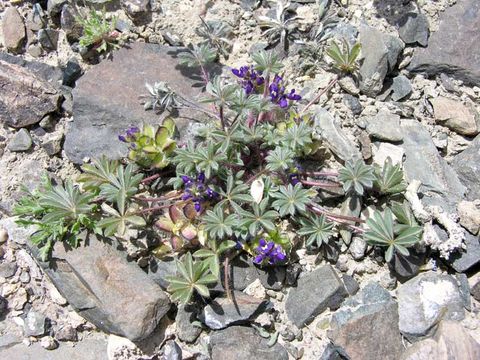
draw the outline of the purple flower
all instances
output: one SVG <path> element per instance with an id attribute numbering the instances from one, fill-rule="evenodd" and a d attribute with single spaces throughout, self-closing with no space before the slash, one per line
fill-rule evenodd
<path id="1" fill-rule="evenodd" d="M 279 105 L 283 110 L 289 106 L 289 101 L 287 100 L 293 101 L 297 101 L 301 100 L 301 96 L 295 93 L 295 89 L 291 89 L 289 93 L 287 92 L 283 83 L 283 78 L 276 74 L 273 80 L 269 87 L 269 95 L 273 103 Z"/>
<path id="2" fill-rule="evenodd" d="M 276 244 L 272 241 L 267 243 L 262 237 L 259 242 L 259 246 L 255 250 L 258 255 L 254 258 L 253 262 L 257 264 L 266 264 L 273 265 L 277 263 L 282 262 L 286 260 L 286 256 L 281 245 Z"/>
<path id="3" fill-rule="evenodd" d="M 196 181 L 190 177 L 185 175 L 181 176 L 181 178 L 184 184 L 185 191 L 181 198 L 183 201 L 190 200 L 193 202 L 195 210 L 198 212 L 201 212 L 203 208 L 203 203 L 210 200 L 214 200 L 218 198 L 219 194 L 206 185 L 206 179 L 205 174 L 202 172 L 197 175 Z"/>
<path id="4" fill-rule="evenodd" d="M 136 140 L 136 134 L 140 132 L 140 129 L 137 127 L 131 127 L 125 131 L 125 134 L 118 135 L 118 139 L 122 142 L 126 143 L 130 143 L 131 148 L 135 148 L 135 144 L 134 143 Z"/>
<path id="5" fill-rule="evenodd" d="M 299 175 L 295 173 L 291 173 L 290 175 L 289 173 L 289 180 L 292 185 L 295 185 L 299 183 L 300 182 Z"/>
<path id="6" fill-rule="evenodd" d="M 242 79 L 241 83 L 242 87 L 247 95 L 254 93 L 261 93 L 260 87 L 265 83 L 265 79 L 261 76 L 263 72 L 254 70 L 253 66 L 243 66 L 238 69 L 233 68 L 232 73 L 236 76 Z"/>

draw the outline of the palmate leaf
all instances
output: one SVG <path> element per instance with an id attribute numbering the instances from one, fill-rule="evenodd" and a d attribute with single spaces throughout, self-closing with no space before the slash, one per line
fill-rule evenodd
<path id="1" fill-rule="evenodd" d="M 99 221 L 97 225 L 100 228 L 104 229 L 104 236 L 111 236 L 115 234 L 123 236 L 129 226 L 141 227 L 146 225 L 144 218 L 135 214 L 134 210 L 127 210 L 122 214 L 104 202 L 101 207 L 104 212 L 110 216 Z"/>
<path id="2" fill-rule="evenodd" d="M 191 254 L 187 253 L 184 257 L 182 262 L 176 260 L 176 264 L 178 276 L 167 276 L 166 279 L 169 283 L 167 290 L 172 294 L 172 301 L 178 301 L 184 304 L 188 303 L 191 299 L 192 296 L 195 290 L 203 297 L 209 297 L 209 288 L 206 286 L 217 282 L 217 276 L 208 273 L 209 269 L 208 264 L 202 261 L 193 262 Z"/>
<path id="3" fill-rule="evenodd" d="M 275 74 L 280 73 L 283 67 L 283 65 L 280 60 L 277 54 L 272 51 L 267 52 L 263 50 L 252 55 L 252 59 L 256 64 L 255 69 L 266 73 Z"/>
<path id="4" fill-rule="evenodd" d="M 115 202 L 120 213 L 124 213 L 128 199 L 137 193 L 139 185 L 143 178 L 141 173 L 134 175 L 134 165 L 130 164 L 125 167 L 119 166 L 115 174 L 110 174 L 108 183 L 102 184 L 100 187 L 100 195 L 105 196 L 107 201 Z"/>
<path id="5" fill-rule="evenodd" d="M 295 155 L 293 151 L 287 148 L 283 147 L 276 147 L 274 150 L 270 151 L 268 156 L 266 158 L 267 164 L 266 169 L 272 171 L 286 170 L 294 165 L 294 157 Z"/>
<path id="6" fill-rule="evenodd" d="M 329 48 L 327 49 L 326 54 L 332 59 L 334 63 L 334 67 L 344 73 L 351 73 L 355 71 L 357 67 L 356 60 L 360 54 L 361 48 L 361 43 L 356 43 L 350 49 L 350 44 L 344 39 L 342 42 L 342 47 L 340 48 L 336 41 L 332 41 Z"/>
<path id="7" fill-rule="evenodd" d="M 249 186 L 242 181 L 241 179 L 244 173 L 242 170 L 234 175 L 229 174 L 227 178 L 226 187 L 225 191 L 222 189 L 220 193 L 222 200 L 217 204 L 221 206 L 228 205 L 234 208 L 244 203 L 253 201 L 252 197 L 249 193 Z"/>
<path id="8" fill-rule="evenodd" d="M 220 268 L 220 258 L 221 254 L 235 246 L 237 243 L 231 240 L 222 241 L 218 247 L 216 240 L 210 240 L 207 244 L 208 248 L 204 248 L 196 251 L 193 255 L 196 258 L 204 259 L 202 260 L 207 263 L 212 274 L 216 276 L 219 280 Z"/>
<path id="9" fill-rule="evenodd" d="M 381 170 L 378 166 L 375 170 L 375 175 L 374 188 L 382 194 L 393 194 L 402 193 L 407 188 L 407 184 L 403 179 L 403 172 L 401 168 L 400 164 L 393 165 L 390 156 L 385 161 L 383 168 Z"/>
<path id="10" fill-rule="evenodd" d="M 269 201 L 267 197 L 258 204 L 254 203 L 252 205 L 253 213 L 242 209 L 236 209 L 240 217 L 239 226 L 242 228 L 248 229 L 248 231 L 252 236 L 256 236 L 258 231 L 262 228 L 267 231 L 272 231 L 277 230 L 275 226 L 274 221 L 278 219 L 279 215 L 277 211 L 272 210 L 268 210 Z"/>
<path id="11" fill-rule="evenodd" d="M 310 199 L 314 194 L 311 190 L 303 189 L 301 184 L 297 184 L 293 187 L 291 183 L 287 186 L 280 186 L 278 192 L 271 194 L 272 197 L 278 199 L 273 202 L 272 206 L 279 211 L 280 216 L 293 215 L 297 212 L 305 212 L 306 206 L 310 201 Z"/>
<path id="12" fill-rule="evenodd" d="M 280 144 L 284 144 L 293 151 L 297 153 L 312 143 L 312 136 L 313 130 L 306 124 L 302 122 L 293 126 L 288 128 L 285 132 L 281 141 L 280 140 Z"/>
<path id="13" fill-rule="evenodd" d="M 207 44 L 200 44 L 198 45 L 194 45 L 179 54 L 179 63 L 188 67 L 198 67 L 210 64 L 216 60 L 217 56 L 216 50 Z"/>
<path id="14" fill-rule="evenodd" d="M 411 226 L 416 226 L 418 225 L 412 212 L 410 206 L 406 200 L 402 203 L 394 202 L 391 205 L 391 209 L 397 220 L 400 224 Z"/>
<path id="15" fill-rule="evenodd" d="M 197 165 L 197 170 L 204 172 L 206 177 L 209 178 L 211 177 L 213 173 L 218 171 L 220 167 L 220 163 L 227 161 L 227 156 L 219 150 L 221 144 L 216 144 L 212 142 L 205 147 L 197 147 L 197 154 L 196 156 L 198 160 Z"/>
<path id="16" fill-rule="evenodd" d="M 226 236 L 231 236 L 233 233 L 233 228 L 237 222 L 237 217 L 234 213 L 227 216 L 225 216 L 223 207 L 221 205 L 217 204 L 213 210 L 207 210 L 205 215 L 202 218 L 205 225 L 205 231 L 207 231 L 212 238 L 222 239 Z"/>
<path id="17" fill-rule="evenodd" d="M 307 246 L 311 246 L 315 243 L 319 247 L 323 244 L 328 244 L 329 239 L 333 234 L 333 228 L 334 224 L 326 219 L 324 215 L 311 215 L 310 218 L 301 218 L 300 221 L 302 227 L 296 232 L 300 235 L 304 236 L 308 236 L 306 243 Z"/>
<path id="18" fill-rule="evenodd" d="M 382 216 L 378 210 L 374 213 L 373 218 L 368 219 L 367 223 L 369 230 L 363 235 L 366 242 L 372 245 L 384 246 L 388 247 L 385 255 L 385 259 L 387 262 L 391 261 L 395 250 L 406 256 L 409 254 L 407 247 L 412 246 L 420 240 L 420 236 L 422 232 L 422 228 L 418 226 L 407 226 L 400 228 L 396 233 L 395 229 L 392 212 L 388 207 Z"/>
<path id="19" fill-rule="evenodd" d="M 348 161 L 343 168 L 339 170 L 339 174 L 338 178 L 341 183 L 342 181 L 344 192 L 355 192 L 360 195 L 364 195 L 364 188 L 371 188 L 375 179 L 372 166 L 367 165 L 361 160 L 357 160 L 356 162 Z"/>
<path id="20" fill-rule="evenodd" d="M 100 160 L 94 159 L 91 164 L 86 164 L 82 166 L 83 173 L 78 177 L 77 181 L 83 184 L 83 188 L 87 190 L 99 190 L 100 185 L 110 182 L 111 176 L 115 176 L 117 169 L 119 165 L 119 162 L 115 160 L 110 160 L 105 157 L 107 156 L 102 156 Z"/>
<path id="21" fill-rule="evenodd" d="M 81 193 L 78 187 L 74 186 L 71 182 L 67 181 L 64 186 L 60 185 L 55 186 L 49 190 L 39 194 L 38 204 L 45 208 L 47 214 L 43 217 L 43 221 L 50 222 L 66 219 L 73 221 L 77 219 L 80 214 L 89 214 L 93 209 L 95 205 L 89 204 L 90 200 L 93 198 L 93 194 L 87 193 Z"/>

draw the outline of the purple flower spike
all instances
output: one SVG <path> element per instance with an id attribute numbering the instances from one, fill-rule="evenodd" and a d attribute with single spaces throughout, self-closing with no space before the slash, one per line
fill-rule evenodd
<path id="1" fill-rule="evenodd" d="M 267 243 L 262 237 L 259 242 L 259 246 L 255 249 L 258 255 L 254 258 L 253 262 L 260 265 L 265 264 L 273 265 L 277 263 L 282 262 L 286 260 L 286 255 L 283 251 L 282 247 L 280 245 L 276 244 L 272 241 Z"/>
<path id="2" fill-rule="evenodd" d="M 260 94 L 263 90 L 259 88 L 264 84 L 265 80 L 262 76 L 262 72 L 254 70 L 253 66 L 243 66 L 238 69 L 233 69 L 231 70 L 234 75 L 241 79 L 240 83 L 246 94 L 249 95 L 255 93 Z"/>
<path id="3" fill-rule="evenodd" d="M 125 142 L 126 144 L 127 141 L 124 135 L 118 135 L 118 138 L 121 142 Z"/>
<path id="4" fill-rule="evenodd" d="M 193 202 L 195 210 L 199 213 L 203 210 L 203 205 L 205 202 L 214 200 L 219 198 L 219 194 L 213 190 L 206 184 L 207 180 L 204 173 L 202 172 L 197 174 L 196 179 L 185 175 L 181 176 L 182 182 L 183 180 L 185 192 L 182 196 L 183 201 L 190 200 Z"/>

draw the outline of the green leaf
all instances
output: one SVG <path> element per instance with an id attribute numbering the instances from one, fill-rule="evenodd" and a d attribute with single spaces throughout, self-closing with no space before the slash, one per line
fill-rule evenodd
<path id="1" fill-rule="evenodd" d="M 302 226 L 297 232 L 300 236 L 308 236 L 306 243 L 307 246 L 310 246 L 315 243 L 319 248 L 323 244 L 328 244 L 329 239 L 333 234 L 333 228 L 334 224 L 326 219 L 324 215 L 311 215 L 310 218 L 301 218 L 300 222 Z"/>
<path id="2" fill-rule="evenodd" d="M 233 233 L 233 227 L 236 223 L 237 219 L 236 215 L 232 214 L 225 217 L 223 207 L 217 204 L 213 210 L 207 210 L 205 214 L 202 219 L 205 225 L 205 230 L 214 238 L 222 239 L 226 236 L 231 236 Z"/>
<path id="3" fill-rule="evenodd" d="M 310 190 L 303 189 L 301 184 L 297 184 L 293 187 L 291 183 L 287 186 L 280 186 L 279 190 L 278 192 L 274 192 L 271 196 L 276 199 L 272 205 L 275 209 L 279 211 L 280 216 L 293 215 L 297 212 L 305 212 L 306 206 L 309 202 L 312 194 Z"/>
<path id="4" fill-rule="evenodd" d="M 392 165 L 392 161 L 390 157 L 388 157 L 385 162 L 382 171 L 378 167 L 375 171 L 375 175 L 374 188 L 382 194 L 393 194 L 402 193 L 407 188 L 407 184 L 403 181 L 403 172 L 401 168 L 400 164 Z"/>
<path id="5" fill-rule="evenodd" d="M 343 168 L 339 170 L 339 174 L 338 179 L 343 185 L 343 189 L 347 192 L 355 192 L 360 195 L 364 195 L 364 188 L 371 188 L 375 179 L 373 172 L 373 168 L 371 166 L 367 165 L 361 160 L 357 160 L 356 162 L 348 161 Z"/>

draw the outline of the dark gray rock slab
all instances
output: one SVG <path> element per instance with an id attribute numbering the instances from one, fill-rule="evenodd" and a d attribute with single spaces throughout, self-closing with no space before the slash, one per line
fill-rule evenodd
<path id="1" fill-rule="evenodd" d="M 259 279 L 262 285 L 267 289 L 278 291 L 282 288 L 286 275 L 286 268 L 283 266 L 268 267 L 260 268 L 255 265 L 249 257 L 243 256 L 237 256 L 231 263 L 231 277 L 230 281 L 234 289 L 242 291 L 250 284 L 257 279 Z M 221 271 L 221 283 L 224 284 L 224 273 Z"/>
<path id="2" fill-rule="evenodd" d="M 56 87 L 62 83 L 63 74 L 61 69 L 41 62 L 35 61 L 29 61 L 25 60 L 21 57 L 2 52 L 0 52 L 0 60 L 23 67 L 42 79 L 50 83 Z"/>
<path id="3" fill-rule="evenodd" d="M 175 262 L 173 258 L 165 258 L 161 260 L 154 258 L 152 258 L 149 263 L 148 267 L 146 269 L 148 276 L 164 290 L 166 290 L 169 284 L 169 283 L 165 278 L 168 276 L 172 276 L 176 275 L 176 267 Z"/>
<path id="4" fill-rule="evenodd" d="M 315 126 L 319 128 L 319 133 L 325 146 L 343 161 L 361 159 L 361 153 L 354 145 L 350 139 L 348 139 L 337 120 L 326 110 L 318 106 L 315 109 Z"/>
<path id="5" fill-rule="evenodd" d="M 473 286 L 471 287 L 470 292 L 472 296 L 473 296 L 475 300 L 480 301 L 480 279 L 477 279 Z"/>
<path id="6" fill-rule="evenodd" d="M 177 313 L 175 320 L 177 334 L 180 340 L 189 343 L 193 343 L 198 337 L 202 331 L 201 327 L 194 324 L 195 321 L 197 321 L 197 314 L 199 313 L 199 309 L 194 305 L 179 305 Z"/>
<path id="7" fill-rule="evenodd" d="M 363 94 L 373 97 L 379 94 L 382 90 L 385 77 L 389 72 L 395 68 L 399 56 L 404 47 L 403 41 L 393 36 L 385 34 L 374 28 L 362 24 L 359 30 L 359 39 L 362 45 L 362 59 L 359 71 L 360 83 L 360 89 Z"/>
<path id="8" fill-rule="evenodd" d="M 233 301 L 227 298 L 217 298 L 205 307 L 199 317 L 202 322 L 211 329 L 217 330 L 225 328 L 231 325 L 239 325 L 247 323 L 254 317 L 268 309 L 272 305 L 269 301 L 253 297 L 240 292 L 233 292 Z"/>
<path id="9" fill-rule="evenodd" d="M 439 360 L 464 359 L 480 359 L 480 345 L 464 328 L 461 324 L 457 322 L 444 320 L 440 322 L 438 329 L 433 337 L 415 343 L 405 351 L 400 360 L 428 360 L 432 359 Z"/>
<path id="10" fill-rule="evenodd" d="M 393 101 L 398 101 L 403 99 L 410 95 L 413 91 L 412 86 L 410 81 L 407 77 L 403 75 L 398 75 L 400 76 L 395 77 L 390 88 L 392 92 L 391 97 Z"/>
<path id="11" fill-rule="evenodd" d="M 210 337 L 211 355 L 212 360 L 250 360 L 254 359 L 271 360 L 289 360 L 288 354 L 284 347 L 277 342 L 274 346 L 268 347 L 268 340 L 261 337 L 257 334 L 253 328 L 238 326 L 233 326 L 223 330 L 214 332 Z"/>
<path id="12" fill-rule="evenodd" d="M 26 32 L 24 22 L 22 17 L 15 6 L 9 6 L 3 14 L 1 23 L 2 27 L 3 39 L 4 46 L 11 52 L 19 52 L 22 48 L 24 40 L 26 36 Z"/>
<path id="13" fill-rule="evenodd" d="M 376 283 L 370 283 L 354 296 L 345 301 L 341 308 L 333 314 L 328 335 L 334 344 L 344 349 L 351 359 L 365 360 L 398 359 L 403 350 L 400 332 L 398 326 L 398 316 L 397 305 L 388 292 Z"/>
<path id="14" fill-rule="evenodd" d="M 463 273 L 469 270 L 475 266 L 480 263 L 480 237 L 469 233 L 465 231 L 465 249 L 461 249 L 451 254 L 449 260 L 448 260 L 451 266 L 455 271 Z"/>
<path id="15" fill-rule="evenodd" d="M 469 147 L 455 157 L 452 162 L 452 166 L 457 173 L 461 181 L 467 190 L 466 199 L 472 201 L 476 199 L 480 199 L 480 136 L 479 134 L 469 146 Z"/>
<path id="16" fill-rule="evenodd" d="M 168 340 L 163 349 L 163 355 L 162 360 L 181 360 L 183 359 L 182 354 L 182 350 L 178 344 L 174 341 L 172 340 Z"/>
<path id="17" fill-rule="evenodd" d="M 419 275 L 401 285 L 397 291 L 397 295 L 399 307 L 399 326 L 400 330 L 405 337 L 411 341 L 415 341 L 419 338 L 430 334 L 441 319 L 448 320 L 461 320 L 465 317 L 464 310 L 464 302 L 456 280 L 455 278 L 449 275 L 444 275 L 433 272 L 427 272 Z"/>
<path id="18" fill-rule="evenodd" d="M 81 316 L 93 323 L 102 331 L 125 337 L 133 341 L 137 341 L 147 338 L 155 329 L 157 325 L 171 306 L 168 297 L 153 280 L 152 280 L 134 263 L 127 262 L 125 255 L 106 239 L 100 240 L 93 236 L 89 236 L 82 241 L 80 248 L 70 249 L 61 243 L 56 243 L 50 263 L 38 261 L 38 253 L 36 248 L 31 247 L 31 251 L 43 269 L 63 296 Z"/>
<path id="19" fill-rule="evenodd" d="M 360 102 L 358 98 L 352 95 L 348 94 L 344 94 L 343 99 L 343 103 L 351 110 L 354 115 L 359 115 L 363 111 L 363 107 Z"/>
<path id="20" fill-rule="evenodd" d="M 43 49 L 48 50 L 56 50 L 58 45 L 59 32 L 57 30 L 53 29 L 40 29 L 37 35 L 38 37 L 38 41 L 41 45 Z"/>
<path id="21" fill-rule="evenodd" d="M 422 46 L 428 46 L 429 28 L 429 24 L 428 19 L 425 14 L 421 14 L 414 12 L 410 12 L 402 16 L 397 24 L 399 35 L 402 41 L 407 44 L 415 44 L 417 43 Z"/>
<path id="22" fill-rule="evenodd" d="M 443 73 L 450 75 L 455 78 L 462 80 L 467 84 L 472 85 L 480 85 L 480 53 L 471 49 L 476 49 L 480 40 L 480 3 L 476 0 L 458 0 L 456 4 L 446 10 L 440 17 L 439 29 L 430 36 L 428 47 L 424 49 L 420 48 L 415 51 L 413 59 L 408 68 L 411 72 L 420 72 L 432 76 Z"/>
<path id="23" fill-rule="evenodd" d="M 131 126 L 139 126 L 143 123 L 158 124 L 169 114 L 165 112 L 160 116 L 152 111 L 145 111 L 138 97 L 148 93 L 144 82 L 152 84 L 164 80 L 172 89 L 189 98 L 196 98 L 201 92 L 203 85 L 199 70 L 182 67 L 178 63 L 178 53 L 185 50 L 178 48 L 137 42 L 112 53 L 112 59 L 102 62 L 85 73 L 77 82 L 73 94 L 73 121 L 67 129 L 64 148 L 69 159 L 76 163 L 81 163 L 84 157 L 97 158 L 103 155 L 117 159 L 127 155 L 127 146 L 118 140 L 118 136 Z M 203 120 L 205 115 L 192 111 L 182 111 L 178 114 L 171 114 L 181 135 L 185 133 L 190 122 Z"/>
<path id="24" fill-rule="evenodd" d="M 20 152 L 27 151 L 32 147 L 33 143 L 32 139 L 28 130 L 22 128 L 15 134 L 9 142 L 7 146 L 8 149 L 13 152 Z"/>
<path id="25" fill-rule="evenodd" d="M 10 262 L 2 261 L 4 262 L 0 263 L 0 277 L 7 278 L 9 278 L 15 275 L 17 268 L 17 266 L 15 262 Z"/>
<path id="26" fill-rule="evenodd" d="M 25 127 L 39 122 L 46 115 L 57 110 L 59 101 L 61 96 L 54 86 L 23 67 L 0 60 L 0 87 L 2 90 L 0 93 L 0 122 L 16 128 Z"/>
<path id="27" fill-rule="evenodd" d="M 289 320 L 299 328 L 303 327 L 328 308 L 337 309 L 343 301 L 347 294 L 345 287 L 333 268 L 329 265 L 325 265 L 312 272 L 299 277 L 296 288 L 291 288 L 286 301 L 285 308 Z"/>
<path id="28" fill-rule="evenodd" d="M 461 183 L 456 173 L 439 154 L 431 138 L 429 133 L 420 123 L 415 120 L 401 120 L 401 127 L 403 134 L 403 144 L 401 146 L 405 152 L 404 170 L 406 177 L 409 182 L 415 179 L 421 181 L 420 192 L 431 197 L 437 196 L 447 203 L 453 203 L 462 198 L 466 190 L 465 186 Z"/>
<path id="29" fill-rule="evenodd" d="M 417 252 L 415 249 L 411 248 L 409 250 L 409 255 L 407 256 L 402 255 L 396 252 L 393 257 L 391 262 L 388 264 L 390 269 L 396 277 L 402 281 L 409 279 L 417 275 L 420 271 L 420 267 L 424 264 L 426 256 L 425 252 Z"/>

